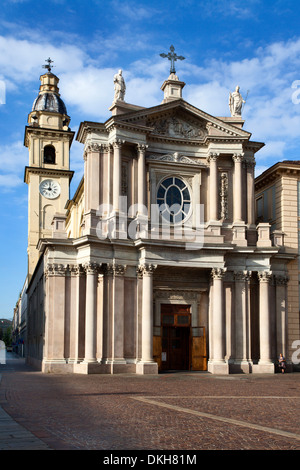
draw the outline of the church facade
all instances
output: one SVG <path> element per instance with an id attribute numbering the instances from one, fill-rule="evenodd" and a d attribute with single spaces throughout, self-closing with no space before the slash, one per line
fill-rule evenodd
<path id="1" fill-rule="evenodd" d="M 81 122 L 76 138 L 83 146 L 84 175 L 73 197 L 69 198 L 69 185 L 73 174 L 70 168 L 70 149 L 74 135 L 69 126 L 70 119 L 59 93 L 58 80 L 49 67 L 48 72 L 41 76 L 41 87 L 28 119 L 24 141 L 29 151 L 29 164 L 25 171 L 25 180 L 29 187 L 29 203 L 27 360 L 45 372 L 154 374 L 166 370 L 206 370 L 214 374 L 245 373 L 274 373 L 276 357 L 282 352 L 288 358 L 287 300 L 288 264 L 295 256 L 285 250 L 281 235 L 271 238 L 269 223 L 256 224 L 254 185 L 255 156 L 264 144 L 251 140 L 251 134 L 244 129 L 241 108 L 242 99 L 238 88 L 230 96 L 230 117 L 214 117 L 185 101 L 182 96 L 184 85 L 173 69 L 162 86 L 163 101 L 149 109 L 125 102 L 125 85 L 121 70 L 115 77 L 115 95 L 109 119 L 105 123 L 85 121 Z"/>

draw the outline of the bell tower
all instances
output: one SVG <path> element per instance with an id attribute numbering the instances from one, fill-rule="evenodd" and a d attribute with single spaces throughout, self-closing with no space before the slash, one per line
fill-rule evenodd
<path id="1" fill-rule="evenodd" d="M 64 214 L 66 202 L 69 198 L 69 188 L 73 173 L 70 169 L 70 149 L 74 134 L 69 127 L 70 118 L 67 113 L 66 107 L 60 96 L 58 86 L 59 78 L 52 73 L 51 59 L 49 58 L 43 67 L 47 69 L 46 73 L 40 76 L 41 83 L 38 95 L 33 104 L 32 109 L 28 116 L 28 123 L 25 129 L 24 145 L 29 149 L 29 164 L 25 169 L 25 181 L 28 187 L 28 274 L 30 279 L 38 260 L 39 254 L 37 248 L 37 244 L 40 238 L 52 238 L 52 221 L 55 213 Z"/>

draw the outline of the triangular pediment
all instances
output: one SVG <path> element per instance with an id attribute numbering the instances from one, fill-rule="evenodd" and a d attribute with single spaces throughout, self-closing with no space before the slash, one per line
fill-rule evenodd
<path id="1" fill-rule="evenodd" d="M 218 139 L 223 138 L 236 138 L 248 140 L 251 134 L 237 126 L 232 124 L 228 118 L 220 118 L 212 116 L 181 99 L 171 102 L 162 104 L 151 108 L 144 108 L 136 111 L 118 115 L 113 118 L 114 124 L 142 127 L 146 129 L 148 136 L 175 139 L 204 142 L 207 138 L 214 138 Z"/>

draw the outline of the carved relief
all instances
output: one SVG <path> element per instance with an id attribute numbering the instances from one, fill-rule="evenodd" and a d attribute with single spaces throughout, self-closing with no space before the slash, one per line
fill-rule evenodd
<path id="1" fill-rule="evenodd" d="M 224 220 L 228 218 L 228 175 L 226 172 L 222 172 L 220 176 L 220 188 L 219 193 L 220 199 L 219 197 L 220 205 L 220 218 Z"/>
<path id="2" fill-rule="evenodd" d="M 154 128 L 154 133 L 165 136 L 165 135 L 173 137 L 191 139 L 198 139 L 203 140 L 207 134 L 206 128 L 193 123 L 193 124 L 173 116 L 174 117 L 163 118 L 158 120 L 151 124 Z"/>
<path id="3" fill-rule="evenodd" d="M 172 153 L 174 154 L 156 155 L 151 155 L 147 156 L 147 160 L 154 161 L 164 162 L 179 163 L 183 163 L 189 165 L 201 165 L 201 161 L 200 163 L 199 160 L 195 160 L 181 154 L 177 152 Z"/>
<path id="4" fill-rule="evenodd" d="M 121 175 L 121 194 L 124 196 L 126 196 L 128 192 L 128 166 L 127 162 L 122 162 Z"/>

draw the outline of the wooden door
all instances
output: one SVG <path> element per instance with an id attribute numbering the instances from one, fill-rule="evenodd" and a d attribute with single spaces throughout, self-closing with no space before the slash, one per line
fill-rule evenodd
<path id="1" fill-rule="evenodd" d="M 161 354 L 161 370 L 189 370 L 190 366 L 190 305 L 166 304 L 162 304 L 161 308 L 162 318 L 162 331 Z"/>
<path id="2" fill-rule="evenodd" d="M 195 328 L 197 335 L 192 337 L 192 370 L 196 370 L 203 371 L 207 370 L 207 364 L 206 341 L 206 335 L 204 326 L 203 327 Z"/>

